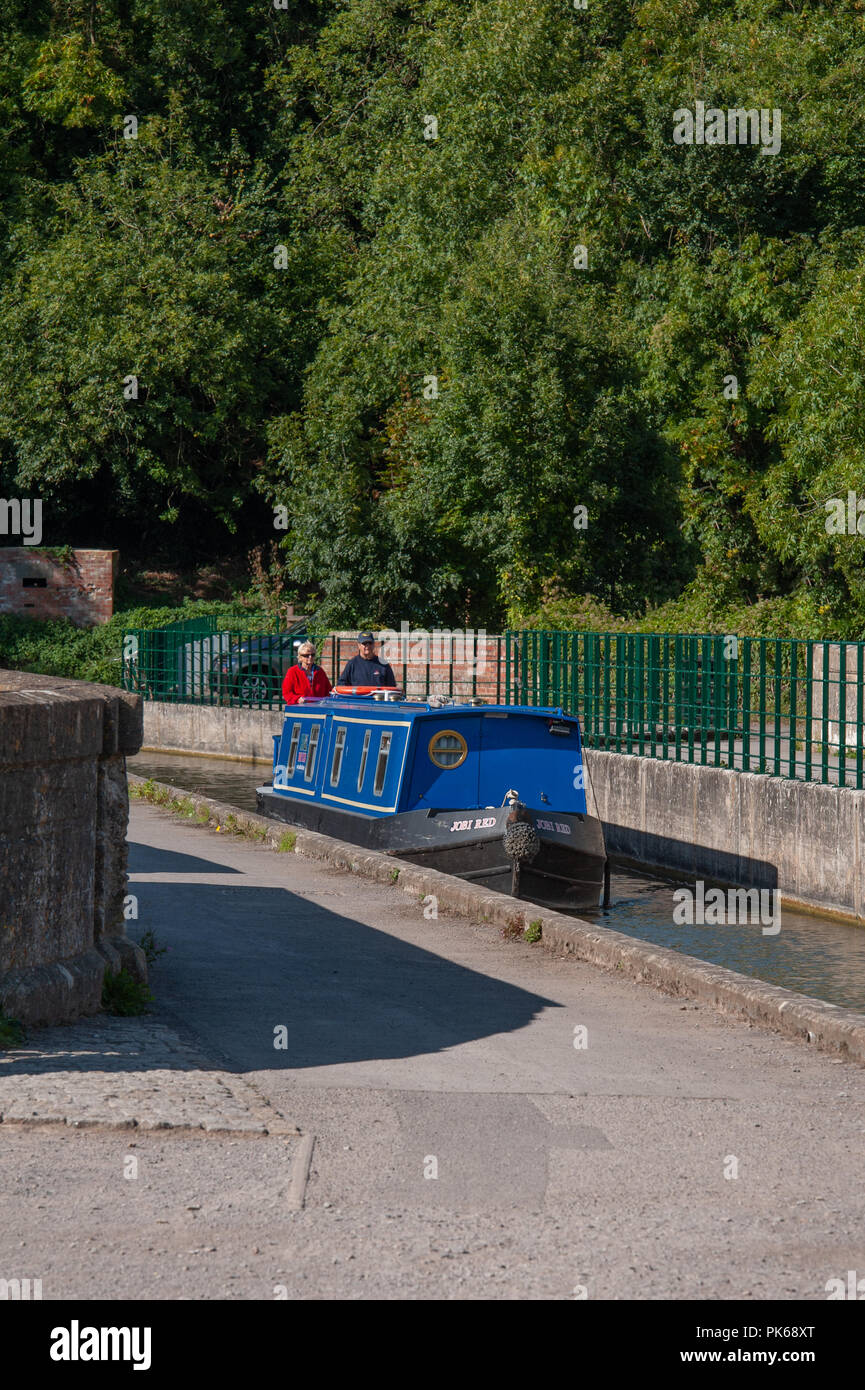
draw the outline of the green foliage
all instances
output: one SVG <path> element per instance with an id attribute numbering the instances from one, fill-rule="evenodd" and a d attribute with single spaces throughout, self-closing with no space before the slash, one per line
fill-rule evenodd
<path id="1" fill-rule="evenodd" d="M 105 65 L 96 47 L 88 41 L 82 32 L 73 32 L 50 38 L 40 45 L 32 67 L 23 79 L 22 90 L 24 107 L 46 121 L 73 128 L 99 125 L 120 109 L 124 96 L 124 86 L 118 75 Z"/>
<path id="2" fill-rule="evenodd" d="M 66 619 L 50 621 L 0 614 L 0 667 L 84 680 L 117 686 L 121 680 L 123 633 L 130 629 L 157 629 L 198 617 L 215 616 L 232 628 L 248 631 L 272 629 L 272 621 L 254 608 L 238 615 L 237 607 L 213 601 L 191 601 L 175 608 L 135 608 L 116 613 L 107 623 L 91 628 L 78 628 Z"/>
<path id="3" fill-rule="evenodd" d="M 542 934 L 542 925 L 540 919 L 533 919 L 528 925 L 523 935 L 523 939 L 528 943 L 533 944 L 541 940 Z"/>
<path id="4" fill-rule="evenodd" d="M 282 559 L 259 590 L 269 604 L 301 594 L 317 625 L 497 625 L 556 608 L 603 607 L 616 622 L 730 628 L 732 616 L 804 635 L 857 636 L 865 632 L 865 536 L 826 533 L 826 500 L 865 490 L 863 271 L 865 267 L 865 15 L 861 1 L 609 0 L 578 12 L 564 0 L 294 0 L 286 11 L 256 0 L 69 0 L 61 7 L 0 0 L 0 130 L 8 156 L 0 173 L 0 494 L 44 497 L 54 539 L 210 554 L 241 536 L 262 555 L 276 536 Z M 708 106 L 779 109 L 781 149 L 674 144 L 672 112 L 701 100 Z M 47 658 L 53 668 L 106 671 L 107 650 L 59 637 Z M 0 630 L 0 641 L 30 659 L 27 634 Z M 288 531 L 273 531 L 271 507 L 287 507 Z M 137 139 L 123 136 L 128 115 L 138 116 Z M 589 512 L 585 531 L 572 524 L 578 506 Z"/>
<path id="5" fill-rule="evenodd" d="M 153 929 L 148 928 L 142 934 L 138 944 L 143 950 L 148 967 L 153 966 L 159 958 L 168 952 L 169 948 L 158 945 Z"/>
<path id="6" fill-rule="evenodd" d="M 839 621 L 829 623 L 806 589 L 785 597 L 768 598 L 750 604 L 715 592 L 704 575 L 679 596 L 639 616 L 623 616 L 612 613 L 608 606 L 588 596 L 575 601 L 560 594 L 550 597 L 530 611 L 520 610 L 509 614 L 512 627 L 594 632 L 616 632 L 734 634 L 744 637 L 801 638 L 842 638 L 846 635 Z"/>
<path id="7" fill-rule="evenodd" d="M 812 284 L 844 296 L 831 268 L 865 215 L 861 179 L 864 149 L 856 90 L 865 41 L 855 5 L 793 13 L 778 4 L 712 6 L 698 16 L 690 1 L 593 7 L 576 17 L 551 0 L 528 0 L 519 7 L 485 1 L 412 10 L 357 2 L 330 20 L 314 50 L 289 53 L 280 89 L 303 95 L 277 131 L 295 158 L 314 231 L 325 217 L 336 231 L 345 271 L 307 378 L 303 407 L 271 424 L 266 492 L 300 499 L 303 520 L 285 540 L 290 570 L 315 589 L 326 618 L 361 611 L 377 622 L 500 619 L 543 602 L 548 589 L 599 595 L 617 617 L 672 598 L 693 576 L 721 609 L 795 597 L 829 625 L 856 626 L 865 592 L 857 543 L 822 545 L 830 560 L 816 579 L 801 517 L 781 516 L 784 480 L 801 473 L 802 430 L 782 423 L 798 406 L 778 348 L 802 311 L 830 387 L 842 340 L 856 339 L 857 299 L 851 292 L 845 317 L 816 321 Z M 672 110 L 686 102 L 737 106 L 781 108 L 782 151 L 675 146 L 671 139 Z M 812 395 L 813 453 L 824 458 L 838 435 L 861 465 L 856 392 L 861 376 L 852 362 L 850 388 L 829 419 Z M 812 357 L 792 336 L 786 355 L 808 379 Z M 579 503 L 589 508 L 589 528 L 575 535 L 570 516 Z M 571 268 L 574 244 L 591 247 L 587 272 Z M 437 114 L 438 140 L 423 141 L 423 116 Z M 722 390 L 727 373 L 739 376 L 740 394 L 728 401 Z M 427 375 L 438 376 L 438 400 L 423 394 Z M 838 466 L 816 486 L 841 487 Z"/>
<path id="8" fill-rule="evenodd" d="M 287 853 L 293 852 L 295 848 L 297 837 L 295 832 L 286 832 L 281 835 L 277 848 L 278 852 Z"/>
<path id="9" fill-rule="evenodd" d="M 18 1020 L 10 1018 L 0 1012 L 0 1050 L 5 1049 L 17 1048 L 25 1043 L 25 1033 L 21 1024 Z"/>
<path id="10" fill-rule="evenodd" d="M 105 1012 L 121 1016 L 136 1016 L 148 1012 L 149 1007 L 154 1001 L 154 997 L 148 988 L 124 968 L 115 974 L 107 971 L 103 980 L 102 1005 Z"/>

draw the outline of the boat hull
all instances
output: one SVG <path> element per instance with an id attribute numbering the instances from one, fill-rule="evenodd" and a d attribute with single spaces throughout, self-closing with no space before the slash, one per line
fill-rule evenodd
<path id="1" fill-rule="evenodd" d="M 315 803 L 304 803 L 266 787 L 257 788 L 257 809 L 263 815 L 385 853 L 410 863 L 447 873 L 509 895 L 515 890 L 512 863 L 504 849 L 505 823 L 511 807 L 416 811 L 377 817 L 363 815 Z M 531 810 L 530 814 L 540 846 L 532 861 L 521 863 L 515 892 L 521 898 L 554 910 L 581 911 L 598 908 L 603 883 L 606 855 L 601 822 L 586 814 Z"/>

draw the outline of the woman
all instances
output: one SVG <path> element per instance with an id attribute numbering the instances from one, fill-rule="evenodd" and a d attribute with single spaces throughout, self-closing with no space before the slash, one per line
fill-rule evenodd
<path id="1" fill-rule="evenodd" d="M 315 665 L 315 646 L 310 642 L 305 642 L 297 649 L 298 664 L 289 668 L 284 678 L 282 689 L 284 703 L 288 705 L 305 703 L 309 698 L 321 698 L 328 695 L 332 687 L 322 668 Z"/>

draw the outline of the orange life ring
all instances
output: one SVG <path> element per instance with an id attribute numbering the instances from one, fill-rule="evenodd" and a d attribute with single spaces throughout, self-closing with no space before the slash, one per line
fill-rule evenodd
<path id="1" fill-rule="evenodd" d="M 333 693 L 345 696 L 364 696 L 379 692 L 388 693 L 395 697 L 402 696 L 404 693 L 400 687 L 359 685 L 360 686 L 333 686 Z"/>

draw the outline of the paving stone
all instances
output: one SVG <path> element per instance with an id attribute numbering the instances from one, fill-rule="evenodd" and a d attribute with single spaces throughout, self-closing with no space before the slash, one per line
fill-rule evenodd
<path id="1" fill-rule="evenodd" d="M 63 1124 L 73 1127 L 156 1130 L 180 1129 L 260 1135 L 295 1132 L 243 1078 L 221 1071 L 166 1026 L 148 1019 L 101 1016 L 83 1024 L 34 1030 L 27 1045 L 0 1054 L 0 1124 Z"/>

